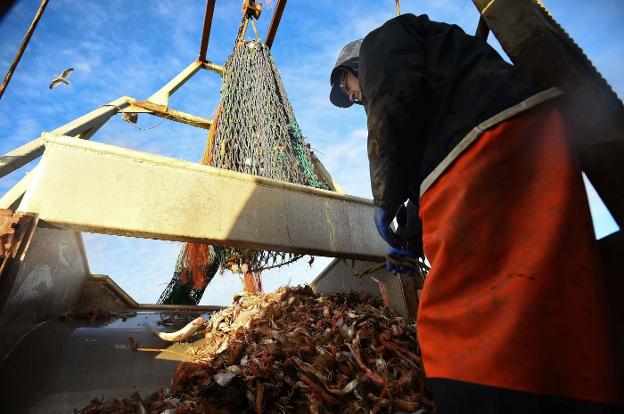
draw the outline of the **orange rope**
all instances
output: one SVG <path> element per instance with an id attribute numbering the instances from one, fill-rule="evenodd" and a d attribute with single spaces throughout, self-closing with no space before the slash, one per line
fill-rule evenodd
<path id="1" fill-rule="evenodd" d="M 188 243 L 184 246 L 183 261 L 183 265 L 181 272 L 183 285 L 187 283 L 187 275 L 190 274 L 195 289 L 201 289 L 205 287 L 207 283 L 204 270 L 207 265 L 214 259 L 210 254 L 208 245 L 199 243 Z M 213 163 L 213 149 L 222 107 L 219 105 L 215 111 L 214 119 L 209 131 L 205 149 L 200 162 L 201 164 L 211 166 Z"/>
<path id="2" fill-rule="evenodd" d="M 206 146 L 200 162 L 202 164 L 212 166 L 213 164 L 213 149 L 215 142 L 218 125 L 220 118 L 222 107 L 223 106 L 219 105 L 216 110 L 213 122 L 211 125 L 208 135 Z"/>

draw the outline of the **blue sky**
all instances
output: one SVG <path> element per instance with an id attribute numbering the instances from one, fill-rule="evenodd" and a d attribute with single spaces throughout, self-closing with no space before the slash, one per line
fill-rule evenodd
<path id="1" fill-rule="evenodd" d="M 205 7 L 205 0 L 153 0 L 149 1 L 97 0 L 85 1 L 51 0 L 9 87 L 0 101 L 0 150 L 2 154 L 123 95 L 146 99 L 197 57 Z M 394 0 L 316 1 L 289 0 L 273 48 L 273 52 L 302 131 L 328 169 L 350 194 L 370 197 L 366 151 L 366 121 L 362 109 L 341 110 L 330 105 L 328 77 L 340 49 L 348 41 L 361 37 L 395 15 Z M 109 274 L 140 302 L 154 302 L 170 278 L 180 243 L 84 234 L 92 273 Z M 619 0 L 543 0 L 546 6 L 586 52 L 620 97 L 624 97 L 624 4 Z M 147 132 L 136 128 L 115 117 L 91 139 L 97 141 L 192 161 L 200 160 L 206 136 L 206 131 L 144 115 L 139 118 L 139 126 L 145 128 L 160 124 Z M 220 77 L 203 70 L 171 97 L 169 106 L 190 113 L 211 118 L 219 97 Z M 401 0 L 402 12 L 427 13 L 432 19 L 457 24 L 470 34 L 474 32 L 479 17 L 470 0 Z M 240 19 L 241 0 L 217 0 L 207 58 L 217 63 L 223 63 L 231 51 Z M 39 4 L 39 0 L 20 0 L 0 23 L 0 72 L 4 75 Z M 265 274 L 265 286 L 270 289 L 282 284 L 311 281 L 329 260 L 319 257 L 311 268 L 302 263 Z M 215 277 L 201 303 L 228 304 L 240 285 L 236 277 L 226 274 Z M 601 237 L 613 231 L 615 226 L 608 213 L 596 203 L 597 196 L 590 190 L 590 198 L 597 235 Z M 75 67 L 70 86 L 48 90 L 50 80 L 67 67 Z M 4 192 L 34 167 L 33 163 L 0 180 L 0 193 Z M 258 25 L 262 37 L 269 25 L 274 0 L 266 6 Z"/>

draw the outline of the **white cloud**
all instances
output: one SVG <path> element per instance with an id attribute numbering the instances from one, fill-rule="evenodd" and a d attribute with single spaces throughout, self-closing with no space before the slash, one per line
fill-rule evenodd
<path id="1" fill-rule="evenodd" d="M 86 61 L 81 61 L 73 64 L 74 69 L 79 72 L 85 74 L 89 74 L 91 71 L 92 67 L 90 63 Z"/>

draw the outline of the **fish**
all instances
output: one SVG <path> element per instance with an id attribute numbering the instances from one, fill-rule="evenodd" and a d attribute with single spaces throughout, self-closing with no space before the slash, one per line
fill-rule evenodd
<path id="1" fill-rule="evenodd" d="M 190 337 L 201 328 L 204 324 L 204 318 L 200 316 L 189 323 L 181 329 L 177 331 L 173 332 L 163 332 L 158 330 L 154 328 L 150 325 L 146 323 L 146 327 L 155 335 L 161 339 L 170 342 L 177 342 L 182 341 Z"/>

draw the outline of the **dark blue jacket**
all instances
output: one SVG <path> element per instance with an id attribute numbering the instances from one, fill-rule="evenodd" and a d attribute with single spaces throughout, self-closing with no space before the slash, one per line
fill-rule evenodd
<path id="1" fill-rule="evenodd" d="M 380 206 L 395 206 L 409 198 L 418 205 L 420 183 L 449 153 L 470 130 L 483 121 L 540 91 L 530 79 L 517 68 L 505 62 L 494 49 L 485 42 L 465 33 L 458 26 L 430 21 L 426 15 L 405 14 L 390 20 L 366 36 L 360 49 L 358 78 L 364 96 L 368 120 L 368 151 L 372 189 L 375 203 Z"/>

